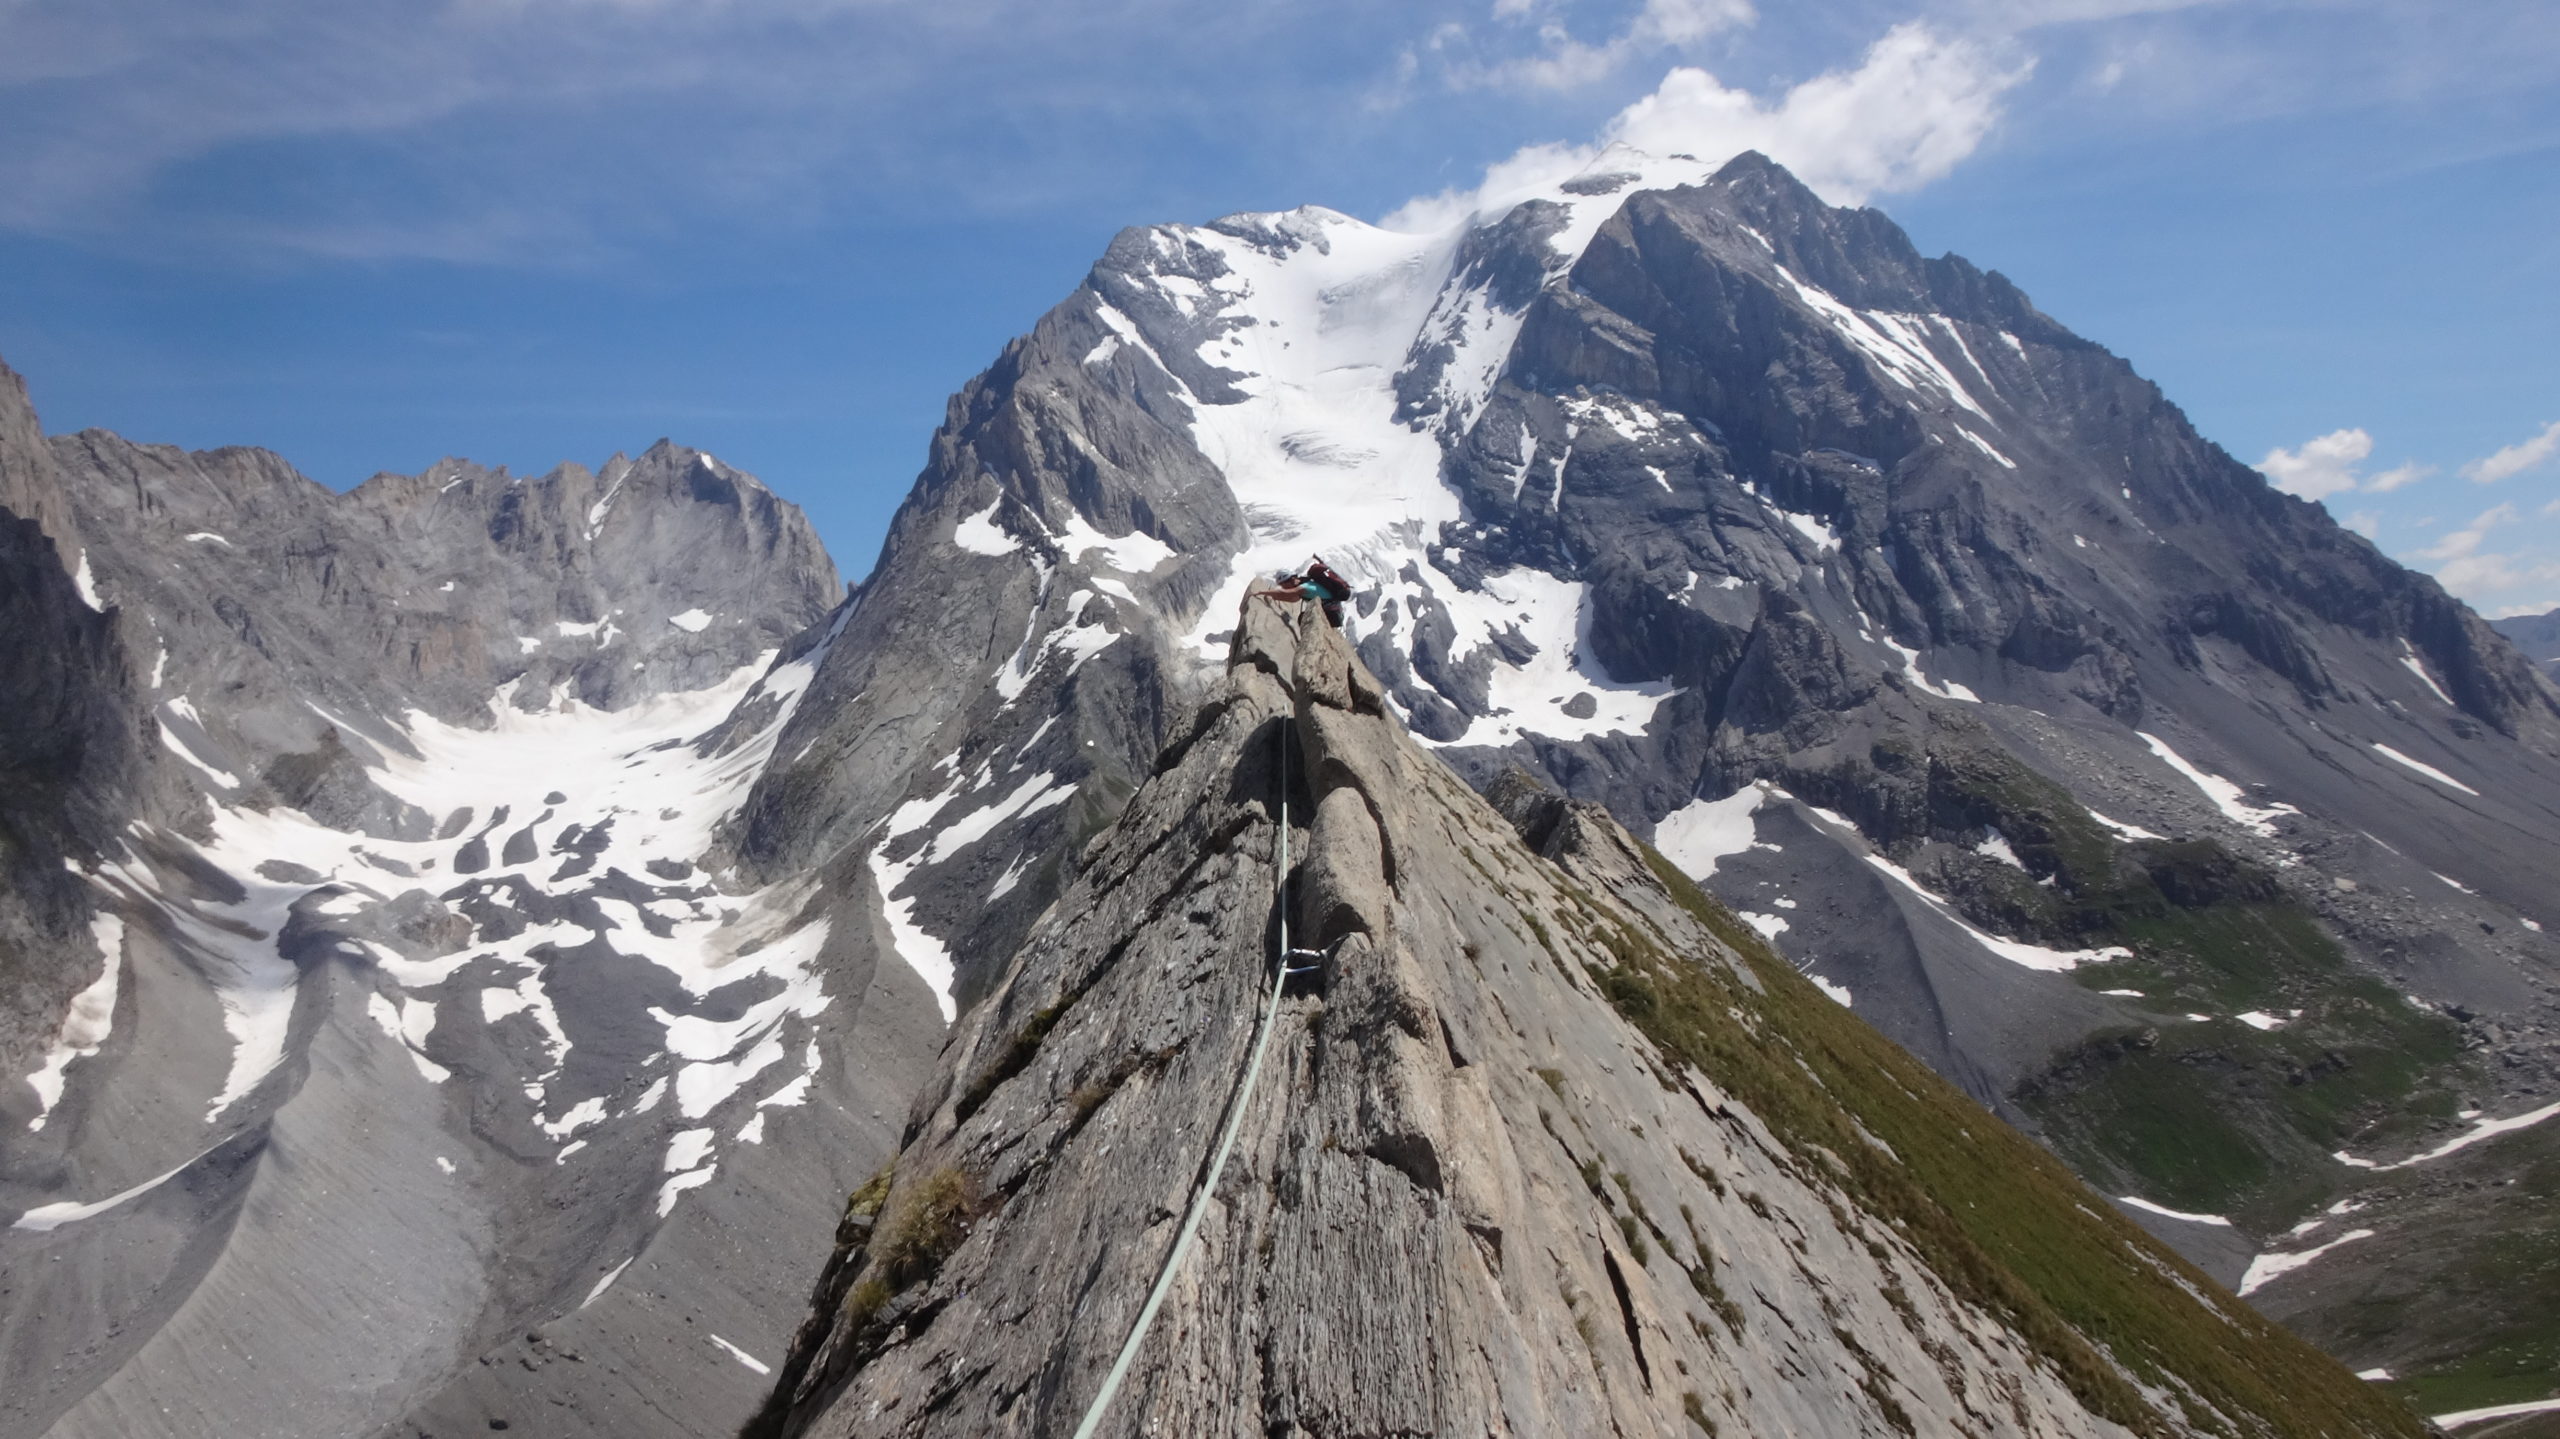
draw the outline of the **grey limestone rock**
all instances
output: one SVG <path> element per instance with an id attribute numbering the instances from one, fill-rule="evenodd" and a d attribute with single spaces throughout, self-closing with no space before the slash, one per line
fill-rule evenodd
<path id="1" fill-rule="evenodd" d="M 1101 1434 L 1233 1435 L 1848 1433 L 2100 1435 L 2315 1426 L 2332 1433 L 2417 1433 L 2417 1421 L 2200 1279 L 2067 1181 L 2049 1200 L 2083 1249 L 2071 1262 L 2123 1275 L 2157 1311 L 2102 1341 L 2020 1326 L 2041 1299 L 1987 1308 L 1984 1274 L 1955 1275 L 1929 1244 L 1932 1156 L 1843 1158 L 1814 1141 L 1810 1114 L 1754 1107 L 1757 1061 L 1712 1075 L 1685 1059 L 1659 1009 L 1692 992 L 1732 997 L 1698 1019 L 1784 1068 L 1802 1043 L 1767 986 L 1837 1015 L 1783 966 L 1755 968 L 1664 889 L 1635 843 L 1600 809 L 1514 789 L 1503 802 L 1540 837 L 1539 851 L 1401 731 L 1376 684 L 1336 632 L 1248 600 L 1227 667 L 1079 875 L 956 1031 L 893 1168 L 858 1198 L 769 1407 L 750 1435 L 1066 1434 L 1092 1401 L 1165 1257 L 1231 1102 L 1242 1105 L 1238 1149 Z M 1294 913 L 1290 942 L 1324 949 L 1322 981 L 1279 999 L 1259 1087 L 1239 1095 L 1276 959 L 1275 902 Z M 1911 1066 L 1943 1123 L 1999 1128 Z M 2223 1353 L 2164 1362 L 2166 1335 L 2192 1325 Z M 2125 1370 L 2075 1370 L 2091 1342 L 2115 1342 Z M 1866 1132 L 1851 1145 L 1915 1144 L 1919 1129 Z M 2285 1380 L 2244 1397 L 2251 1365 Z M 1294 868 L 1274 873 L 1285 812 Z"/>

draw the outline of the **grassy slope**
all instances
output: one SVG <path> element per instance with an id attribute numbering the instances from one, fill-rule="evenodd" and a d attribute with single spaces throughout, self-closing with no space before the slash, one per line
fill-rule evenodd
<path id="1" fill-rule="evenodd" d="M 2180 1432 L 2140 1398 L 2134 1383 L 2179 1394 L 2186 1426 L 2205 1432 L 2278 1435 L 2421 1434 L 2417 1418 L 2291 1334 L 2238 1303 L 2097 1200 L 2049 1153 L 2001 1123 L 1801 978 L 1742 923 L 1658 855 L 1646 852 L 1657 879 L 1711 933 L 1740 956 L 1759 986 L 1740 983 L 1723 966 L 1668 952 L 1641 920 L 1585 894 L 1575 920 L 1618 957 L 1603 991 L 1672 1060 L 1692 1066 L 1755 1111 L 1813 1166 L 1828 1171 L 1870 1212 L 1888 1219 L 1957 1291 L 2016 1328 L 2091 1408 L 2143 1433 Z"/>
<path id="2" fill-rule="evenodd" d="M 2093 990 L 2138 989 L 2157 1021 L 2090 1036 L 2017 1096 L 2081 1173 L 2182 1210 L 2231 1214 L 2263 1232 L 2280 1231 L 2334 1199 L 2340 1174 L 2329 1153 L 2344 1146 L 2386 1146 L 2455 1110 L 2461 1059 L 2457 1027 L 2352 968 L 2341 949 L 2269 871 L 2209 839 L 2121 841 L 2065 791 L 1965 727 L 1945 726 L 1922 748 L 1899 737 L 1877 745 L 1875 775 L 1904 771 L 1924 794 L 1903 813 L 1873 816 L 1888 839 L 1918 843 L 1998 829 L 2014 846 L 2023 870 L 1959 850 L 1934 854 L 1937 875 L 1972 918 L 2005 934 L 2075 949 L 2123 945 L 2136 958 L 2080 968 L 2073 977 Z M 2233 1017 L 2251 1011 L 2289 1017 L 2278 1030 L 2260 1030 Z"/>

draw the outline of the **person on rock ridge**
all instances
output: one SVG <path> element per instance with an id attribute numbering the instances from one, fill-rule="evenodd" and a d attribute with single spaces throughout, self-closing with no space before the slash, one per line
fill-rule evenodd
<path id="1" fill-rule="evenodd" d="M 1338 630 L 1343 626 L 1343 603 L 1353 595 L 1350 584 L 1319 557 L 1311 557 L 1302 573 L 1282 575 L 1275 587 L 1251 592 L 1256 597 L 1300 601 L 1311 599 L 1317 600 L 1328 623 Z"/>

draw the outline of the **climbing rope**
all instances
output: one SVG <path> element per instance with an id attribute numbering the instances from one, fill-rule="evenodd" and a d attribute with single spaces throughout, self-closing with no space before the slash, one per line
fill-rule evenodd
<path id="1" fill-rule="evenodd" d="M 1283 718 L 1278 733 L 1280 791 L 1278 844 L 1275 852 L 1274 893 L 1278 909 L 1279 952 L 1271 990 L 1265 1003 L 1256 1040 L 1216 1148 L 1157 1281 L 1132 1326 L 1111 1369 L 1076 1430 L 1074 1439 L 1092 1439 L 1107 1409 L 1122 1384 L 1192 1244 L 1231 1151 L 1264 1060 L 1294 952 L 1289 944 L 1289 919 L 1285 888 L 1289 862 L 1288 719 Z"/>

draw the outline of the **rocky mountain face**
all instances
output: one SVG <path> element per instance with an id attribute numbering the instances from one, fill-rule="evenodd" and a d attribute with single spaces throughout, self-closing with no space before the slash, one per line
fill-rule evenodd
<path id="1" fill-rule="evenodd" d="M 1393 234 L 1320 209 L 1125 232 L 1075 292 L 958 397 L 858 608 L 735 828 L 743 871 L 768 878 L 813 867 L 877 897 L 897 953 L 965 1008 L 989 995 L 1032 920 L 1081 872 L 1084 843 L 1128 797 L 1184 696 L 1215 676 L 1243 589 L 1318 552 L 1361 584 L 1350 629 L 1401 723 L 1478 786 L 1513 768 L 1610 811 L 1722 897 L 1828 992 L 1992 1109 L 2038 1134 L 2133 1216 L 2218 1277 L 2439 1409 L 2539 1395 L 2560 1379 L 2546 1357 L 2483 1371 L 2480 1354 L 2560 1330 L 2543 1267 L 2490 1261 L 2515 1226 L 2460 1211 L 2469 1184 L 2511 1190 L 2542 1234 L 2557 1201 L 2535 1165 L 2560 1088 L 2546 876 L 2560 853 L 2560 692 L 2470 610 L 2215 448 L 2124 362 L 2062 328 L 1998 275 L 1919 254 L 1881 214 L 1830 208 L 1755 155 L 1719 167 L 1617 151 L 1563 185 L 1510 199 L 1441 234 Z M 2400 1299 L 2413 1263 L 2462 1269 L 2480 1302 L 2458 1313 Z"/>
<path id="2" fill-rule="evenodd" d="M 873 981 L 867 915 L 844 925 L 812 882 L 745 886 L 722 876 L 718 824 L 739 805 L 847 607 L 834 570 L 799 511 L 716 459 L 674 446 L 525 480 L 455 461 L 333 495 L 259 450 L 187 453 L 94 432 L 43 440 L 11 375 L 0 423 L 0 661 L 33 703 L 6 720 L 8 887 L 0 914 L 6 1085 L 0 1111 L 0 1433 L 24 1435 L 483 1433 L 497 1420 L 545 1434 L 709 1431 L 735 1424 L 764 1387 L 750 1360 L 789 1332 L 767 1297 L 799 1287 L 835 1202 L 875 1164 L 940 1032 L 929 992 L 902 969 Z"/>
<path id="3" fill-rule="evenodd" d="M 752 1434 L 1065 1434 L 1086 1414 L 1160 1271 L 1223 1132 L 1234 1154 L 1100 1434 L 2416 1434 L 2414 1417 L 2209 1282 L 2085 1192 L 2056 1163 L 1849 1016 L 1606 815 L 1512 776 L 1504 817 L 1406 736 L 1379 686 L 1335 630 L 1246 600 L 1229 664 L 984 1000 L 963 1016 L 893 1165 L 857 1196 L 772 1406 Z M 1318 974 L 1274 989 L 1282 943 L 1322 951 Z"/>

